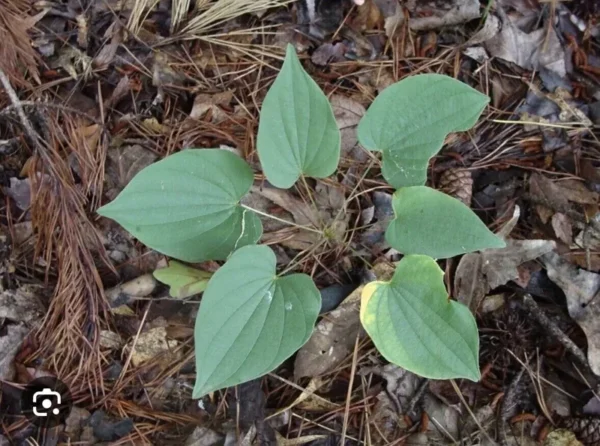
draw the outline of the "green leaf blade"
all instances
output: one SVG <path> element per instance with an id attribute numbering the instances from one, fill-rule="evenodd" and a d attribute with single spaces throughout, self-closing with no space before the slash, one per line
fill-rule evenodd
<path id="1" fill-rule="evenodd" d="M 235 251 L 227 263 L 216 272 L 205 290 L 195 327 L 195 341 L 197 376 L 193 396 L 197 398 L 216 390 L 245 382 L 261 376 L 275 368 L 302 346 L 310 336 L 320 309 L 320 295 L 311 278 L 303 274 L 294 274 L 280 278 L 275 275 L 275 255 L 269 247 L 256 245 L 243 247 Z"/>
<path id="2" fill-rule="evenodd" d="M 194 268 L 188 266 L 176 261 L 170 261 L 168 267 L 160 269 L 154 271 L 153 276 L 160 282 L 170 286 L 170 296 L 177 299 L 184 299 L 193 295 L 201 293 L 205 290 L 212 273 Z"/>
<path id="3" fill-rule="evenodd" d="M 425 184 L 428 161 L 442 148 L 445 137 L 452 132 L 466 131 L 474 125 L 489 101 L 488 97 L 465 84 L 450 77 L 436 74 L 424 74 L 409 77 L 390 86 L 377 96 L 358 126 L 358 139 L 362 146 L 369 150 L 383 152 L 383 175 L 390 184 L 397 188 Z"/>
<path id="4" fill-rule="evenodd" d="M 457 255 L 489 248 L 505 248 L 505 242 L 499 237 L 492 233 L 478 217 L 469 208 L 459 201 L 445 194 L 424 186 L 414 186 L 399 189 L 395 192 L 392 202 L 395 218 L 390 224 L 385 235 L 386 239 L 393 248 L 406 255 L 411 254 L 422 254 L 438 259 L 443 259 L 453 257 Z"/>
<path id="5" fill-rule="evenodd" d="M 427 256 L 413 255 L 402 258 L 390 282 L 373 282 L 366 286 L 362 294 L 360 321 L 381 354 L 389 361 L 421 376 L 432 379 L 444 379 L 465 378 L 477 382 L 480 378 L 478 358 L 479 340 L 475 319 L 469 309 L 460 303 L 449 300 L 443 282 L 443 273 L 434 260 Z"/>
<path id="6" fill-rule="evenodd" d="M 239 206 L 239 199 L 248 192 L 253 182 L 253 172 L 242 159 L 227 151 L 216 149 L 189 149 L 175 154 L 147 167 L 137 174 L 114 201 L 97 210 L 99 214 L 116 221 L 147 246 L 171 257 L 190 262 L 201 262 L 207 260 L 223 260 L 236 248 L 256 242 L 262 233 L 262 226 L 258 217 Z"/>
<path id="7" fill-rule="evenodd" d="M 288 45 L 285 61 L 281 70 L 263 102 L 257 139 L 257 150 L 266 177 L 274 186 L 287 189 L 293 185 L 301 175 L 317 178 L 324 178 L 334 173 L 337 167 L 340 156 L 341 136 L 329 101 L 315 82 L 304 70 L 292 46 Z"/>

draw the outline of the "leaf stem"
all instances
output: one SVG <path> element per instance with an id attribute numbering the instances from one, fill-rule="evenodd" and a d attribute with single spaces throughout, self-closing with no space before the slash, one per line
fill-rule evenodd
<path id="1" fill-rule="evenodd" d="M 316 233 L 323 235 L 323 231 L 307 226 L 301 225 L 263 212 L 248 206 L 240 203 L 240 206 L 245 209 L 249 210 L 257 214 L 280 222 L 290 226 L 297 227 L 297 228 Z"/>

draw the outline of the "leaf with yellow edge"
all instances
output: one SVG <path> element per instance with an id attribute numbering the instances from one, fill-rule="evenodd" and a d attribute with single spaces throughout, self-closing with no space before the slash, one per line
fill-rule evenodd
<path id="1" fill-rule="evenodd" d="M 170 296 L 177 299 L 184 299 L 193 295 L 201 293 L 205 290 L 212 273 L 194 268 L 173 260 L 171 260 L 168 267 L 157 270 L 153 273 L 155 279 L 165 284 L 170 286 Z"/>
<path id="2" fill-rule="evenodd" d="M 449 300 L 443 281 L 443 272 L 431 257 L 420 255 L 409 255 L 400 260 L 391 282 L 371 282 L 362 291 L 360 317 L 363 326 L 379 351 L 387 360 L 425 378 L 438 379 L 466 378 L 477 382 L 480 378 L 478 359 L 479 339 L 475 319 L 467 307 L 455 301 Z"/>

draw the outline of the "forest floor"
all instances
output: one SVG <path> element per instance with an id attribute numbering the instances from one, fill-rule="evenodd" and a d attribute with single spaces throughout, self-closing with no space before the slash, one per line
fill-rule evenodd
<path id="1" fill-rule="evenodd" d="M 323 445 L 528 444 L 600 445 L 600 219 L 600 6 L 593 0 L 569 1 L 517 0 L 440 0 L 435 2 L 368 0 L 355 4 L 321 0 L 311 26 L 301 24 L 298 4 L 283 0 L 49 0 L 0 0 L 0 383 L 0 445 L 201 445 L 234 444 Z M 151 274 L 169 260 L 138 242 L 116 223 L 94 212 L 116 196 L 138 171 L 165 156 L 189 147 L 227 149 L 238 153 L 255 168 L 255 185 L 248 199 L 252 207 L 287 220 L 296 220 L 312 196 L 321 210 L 336 216 L 343 230 L 337 242 L 316 245 L 306 233 L 265 220 L 263 240 L 275 250 L 279 264 L 312 275 L 325 301 L 319 329 L 297 355 L 263 378 L 194 400 L 194 321 L 201 295 L 178 301 Z M 428 183 L 468 204 L 492 230 L 509 232 L 508 247 L 441 261 L 449 294 L 470 307 L 478 319 L 482 381 L 428 381 L 386 362 L 360 327 L 357 298 L 365 280 L 386 270 L 400 257 L 384 239 L 393 190 L 381 177 L 379 157 L 359 147 L 355 127 L 377 94 L 392 83 L 421 72 L 451 75 L 490 96 L 491 102 L 472 131 L 449 135 L 441 152 L 430 162 Z M 342 135 L 342 162 L 335 176 L 277 193 L 264 188 L 255 146 L 261 102 L 279 69 L 289 43 L 295 46 L 305 69 L 329 97 Z M 67 386 L 73 403 L 65 423 L 43 430 L 17 412 L 24 385 L 42 377 L 57 378 Z M 221 264 L 207 261 L 197 267 L 215 272 Z"/>

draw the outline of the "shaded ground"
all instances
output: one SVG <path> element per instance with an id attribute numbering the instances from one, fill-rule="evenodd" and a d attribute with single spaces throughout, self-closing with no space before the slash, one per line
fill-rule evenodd
<path id="1" fill-rule="evenodd" d="M 360 6 L 330 0 L 313 13 L 281 0 L 29 2 L 25 0 L 0 0 L 0 147 L 3 206 L 1 215 L 0 378 L 3 382 L 0 444 L 167 444 L 208 445 L 220 443 L 347 444 L 529 444 L 553 437 L 574 435 L 585 445 L 600 444 L 600 406 L 596 395 L 600 365 L 600 212 L 600 32 L 597 7 L 593 1 L 553 2 L 505 0 L 484 4 L 463 0 L 427 3 L 368 0 Z M 198 404 L 190 398 L 194 379 L 192 327 L 200 295 L 183 302 L 169 298 L 168 290 L 150 275 L 167 260 L 144 247 L 113 222 L 96 216 L 95 209 L 112 198 L 146 165 L 185 147 L 220 147 L 237 152 L 255 168 L 255 185 L 248 199 L 253 208 L 301 224 L 316 213 L 338 229 L 327 243 L 316 243 L 311 234 L 265 220 L 263 241 L 275 248 L 281 268 L 310 273 L 323 293 L 324 307 L 320 329 L 297 356 L 263 379 L 217 393 Z M 430 184 L 462 200 L 509 240 L 508 247 L 442 262 L 449 292 L 477 313 L 481 337 L 481 383 L 426 381 L 383 361 L 358 325 L 359 284 L 388 274 L 399 254 L 387 246 L 382 234 L 391 215 L 391 190 L 381 178 L 379 159 L 357 146 L 354 127 L 379 90 L 406 76 L 429 71 L 451 75 L 491 96 L 492 102 L 473 131 L 449 136 L 441 153 L 430 163 Z M 282 192 L 265 185 L 254 147 L 260 104 L 277 72 L 287 43 L 295 44 L 308 71 L 330 97 L 343 137 L 343 159 L 335 177 Z M 69 386 L 76 406 L 66 424 L 46 433 L 9 413 L 21 385 L 45 375 L 56 376 Z M 220 265 L 210 262 L 198 266 L 212 272 Z"/>

